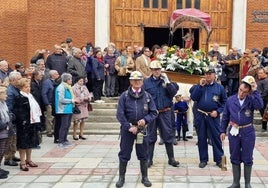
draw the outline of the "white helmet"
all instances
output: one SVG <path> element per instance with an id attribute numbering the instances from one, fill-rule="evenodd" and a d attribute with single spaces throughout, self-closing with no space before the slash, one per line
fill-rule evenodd
<path id="1" fill-rule="evenodd" d="M 130 76 L 129 79 L 132 80 L 142 80 L 143 79 L 143 75 L 138 71 L 133 71 Z"/>
<path id="2" fill-rule="evenodd" d="M 244 82 L 250 85 L 252 85 L 255 81 L 254 77 L 249 75 L 247 76 L 245 76 L 242 80 L 242 82 Z"/>
<path id="3" fill-rule="evenodd" d="M 161 69 L 162 67 L 161 62 L 158 60 L 153 60 L 150 64 L 150 68 L 153 69 Z"/>

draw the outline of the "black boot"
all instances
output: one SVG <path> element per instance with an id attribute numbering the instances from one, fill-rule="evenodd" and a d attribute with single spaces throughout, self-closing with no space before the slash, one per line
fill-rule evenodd
<path id="1" fill-rule="evenodd" d="M 267 131 L 267 121 L 262 121 L 262 130 L 263 132 Z"/>
<path id="2" fill-rule="evenodd" d="M 173 145 L 169 143 L 165 143 L 166 151 L 169 159 L 168 164 L 174 167 L 178 167 L 180 163 L 174 159 L 174 154 Z"/>
<path id="3" fill-rule="evenodd" d="M 177 141 L 180 141 L 180 137 L 181 129 L 177 129 Z"/>
<path id="4" fill-rule="evenodd" d="M 148 151 L 148 168 L 152 166 L 153 164 L 153 160 L 154 150 L 155 144 L 153 143 L 151 144 L 149 144 Z"/>
<path id="5" fill-rule="evenodd" d="M 145 187 L 151 187 L 152 185 L 153 184 L 149 181 L 148 176 L 148 170 L 147 161 L 145 160 L 142 161 L 141 159 L 140 164 L 140 169 L 142 174 L 142 178 L 141 183 L 144 184 Z"/>
<path id="6" fill-rule="evenodd" d="M 117 188 L 122 187 L 123 187 L 123 186 L 125 182 L 125 177 L 127 162 L 121 162 L 120 160 L 119 167 L 119 180 L 117 181 L 116 186 Z"/>
<path id="7" fill-rule="evenodd" d="M 178 143 L 176 138 L 174 137 L 173 141 L 173 145 L 177 145 Z"/>
<path id="8" fill-rule="evenodd" d="M 245 184 L 245 188 L 251 188 L 250 182 L 251 178 L 251 176 L 252 166 L 250 166 L 244 165 L 244 174 Z"/>
<path id="9" fill-rule="evenodd" d="M 233 178 L 233 182 L 231 186 L 227 188 L 240 188 L 240 182 L 241 172 L 241 168 L 240 164 L 238 165 L 232 164 Z"/>
<path id="10" fill-rule="evenodd" d="M 184 141 L 188 141 L 188 139 L 186 137 L 186 131 L 183 131 L 183 139 Z"/>

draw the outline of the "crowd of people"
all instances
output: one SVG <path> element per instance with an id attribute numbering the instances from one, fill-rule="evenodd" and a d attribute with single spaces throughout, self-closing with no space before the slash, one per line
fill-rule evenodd
<path id="1" fill-rule="evenodd" d="M 67 138 L 70 128 L 73 124 L 73 140 L 86 139 L 83 133 L 85 121 L 88 117 L 88 110 L 90 102 L 103 103 L 102 96 L 109 97 L 120 96 L 117 113 L 117 117 L 121 125 L 121 140 L 119 156 L 119 179 L 116 186 L 123 187 L 127 163 L 130 159 L 131 149 L 135 139 L 142 134 L 142 144 L 136 147 L 138 159 L 141 161 L 142 183 L 148 187 L 152 185 L 147 176 L 147 168 L 152 166 L 155 146 L 158 132 L 165 146 L 169 166 L 178 167 L 180 163 L 175 159 L 173 149 L 174 139 L 180 142 L 182 133 L 182 140 L 187 142 L 186 133 L 188 131 L 187 118 L 188 104 L 178 92 L 179 85 L 171 81 L 166 74 L 162 72 L 162 65 L 158 60 L 158 56 L 167 52 L 168 45 L 154 45 L 151 50 L 150 47 L 130 46 L 117 50 L 115 43 L 109 43 L 105 49 L 95 47 L 89 42 L 80 48 L 74 47 L 72 39 L 68 37 L 63 43 L 54 45 L 54 52 L 50 54 L 45 50 L 37 50 L 29 66 L 25 68 L 24 63 L 16 63 L 12 71 L 7 60 L 0 59 L 0 105 L 4 107 L 0 108 L 0 159 L 5 158 L 4 165 L 17 166 L 20 160 L 20 170 L 29 171 L 30 167 L 39 167 L 36 163 L 31 160 L 31 153 L 33 148 L 39 148 L 42 141 L 42 133 L 49 137 L 53 137 L 59 148 L 66 148 L 72 144 Z M 195 103 L 194 124 L 198 137 L 199 167 L 204 168 L 209 160 L 207 141 L 209 139 L 213 148 L 213 157 L 217 167 L 222 167 L 221 155 L 223 155 L 222 142 L 228 126 L 233 120 L 236 126 L 245 126 L 245 124 L 252 124 L 252 110 L 258 109 L 263 116 L 268 100 L 268 71 L 266 67 L 268 63 L 268 48 L 245 50 L 241 55 L 236 47 L 230 49 L 229 54 L 220 54 L 219 45 L 215 43 L 212 50 L 208 52 L 208 56 L 221 67 L 220 73 L 210 67 L 204 72 L 206 76 L 190 89 L 190 97 Z M 232 112 L 226 106 L 227 98 L 236 94 L 242 99 L 241 106 L 248 95 L 256 100 L 262 99 L 263 105 L 252 106 L 247 104 L 250 109 L 244 113 L 250 119 L 246 123 L 230 119 Z M 220 129 L 220 115 L 223 111 L 224 115 L 224 129 Z M 8 177 L 8 172 L 0 168 L 0 178 Z M 267 130 L 267 121 L 262 121 L 263 132 Z M 236 165 L 244 161 L 233 160 L 234 167 L 237 171 Z M 253 166 L 249 158 L 245 166 Z M 247 81 L 249 75 L 254 80 L 251 82 Z M 14 155 L 18 149 L 20 158 Z M 256 85 L 250 84 L 256 81 Z M 184 50 L 178 48 L 177 51 Z M 243 85 L 239 85 L 242 81 Z M 251 95 L 252 91 L 255 95 Z"/>

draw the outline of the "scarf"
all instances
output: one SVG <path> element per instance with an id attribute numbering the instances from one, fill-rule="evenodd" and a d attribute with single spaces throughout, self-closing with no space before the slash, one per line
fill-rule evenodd
<path id="1" fill-rule="evenodd" d="M 72 86 L 64 82 L 63 83 L 64 87 L 69 90 L 69 92 L 71 93 L 71 97 L 73 100 L 75 96 L 74 95 L 72 88 Z M 74 108 L 74 103 L 73 106 Z"/>
<path id="2" fill-rule="evenodd" d="M 39 105 L 36 101 L 31 93 L 26 93 L 22 91 L 20 91 L 20 94 L 27 98 L 28 98 L 30 107 L 30 122 L 31 124 L 36 123 L 40 123 L 40 116 L 42 115 L 41 110 Z"/>
<path id="3" fill-rule="evenodd" d="M 8 108 L 5 101 L 0 101 L 0 110 L 1 108 L 0 113 L 0 117 L 3 123 L 6 123 L 10 121 L 9 113 L 8 112 Z"/>
<path id="4" fill-rule="evenodd" d="M 103 58 L 97 58 L 98 62 L 103 63 Z"/>
<path id="5" fill-rule="evenodd" d="M 124 67 L 126 66 L 126 56 L 122 55 L 121 56 L 121 66 Z"/>

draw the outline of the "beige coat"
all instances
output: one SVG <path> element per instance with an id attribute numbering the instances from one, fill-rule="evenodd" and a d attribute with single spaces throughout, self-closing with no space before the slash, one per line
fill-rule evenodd
<path id="1" fill-rule="evenodd" d="M 130 73 L 135 70 L 135 65 L 133 59 L 129 56 L 127 56 L 126 63 L 126 65 L 124 66 L 122 66 L 121 61 L 122 61 L 122 57 L 120 56 L 116 59 L 115 64 L 115 69 L 116 69 L 118 73 L 116 74 L 119 76 L 126 76 L 128 72 L 129 73 Z"/>
<path id="2" fill-rule="evenodd" d="M 151 71 L 149 67 L 150 66 L 150 62 L 151 62 L 150 58 L 145 56 L 146 55 L 142 55 L 138 57 L 135 62 L 136 68 L 136 70 L 142 73 L 143 77 L 149 77 L 151 75 Z M 147 63 L 146 65 L 146 61 L 147 59 Z"/>

